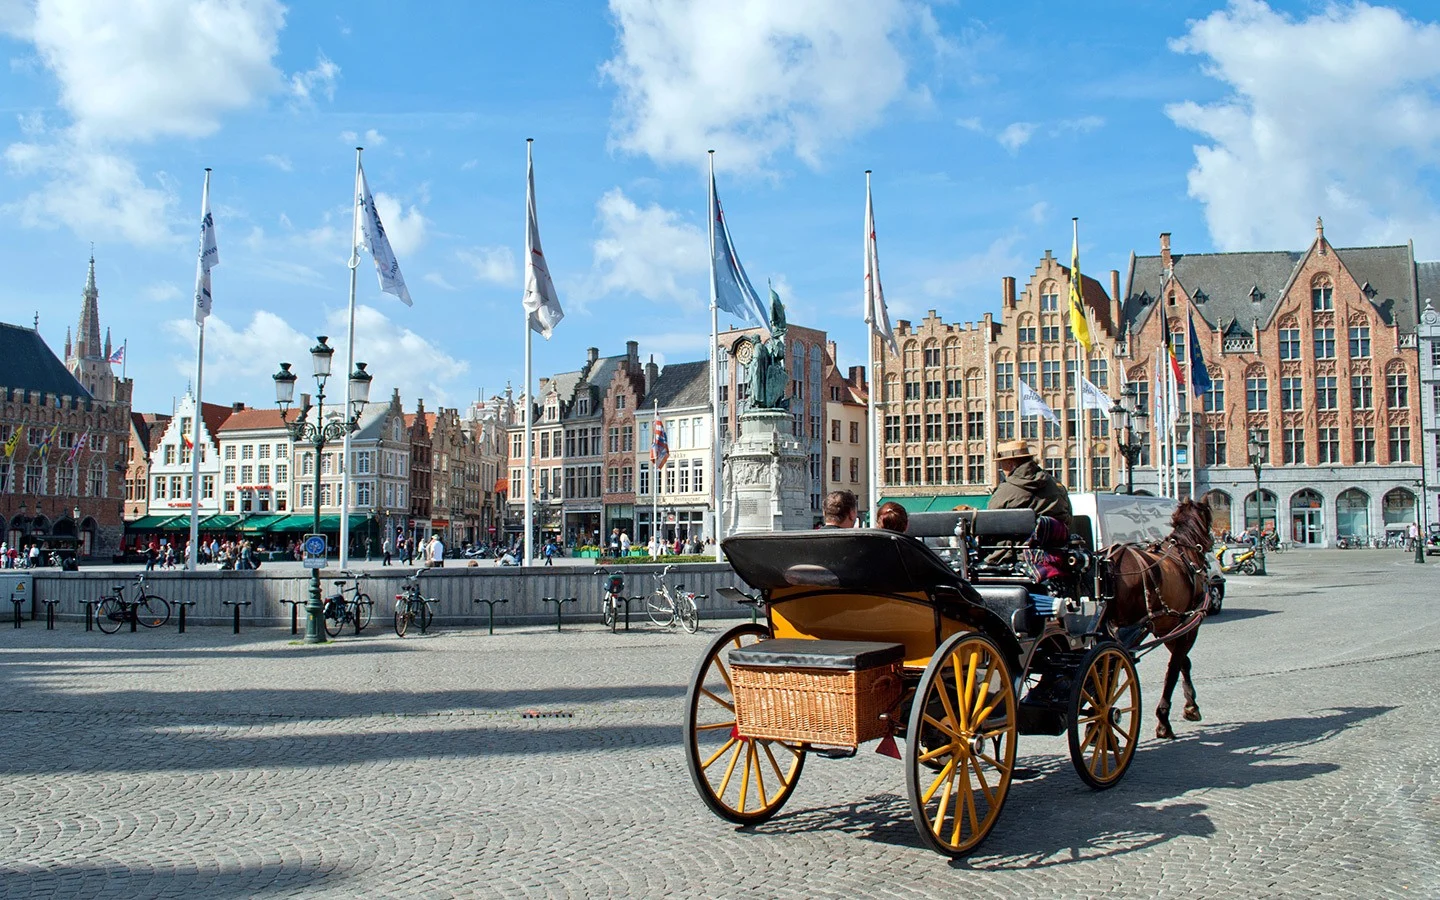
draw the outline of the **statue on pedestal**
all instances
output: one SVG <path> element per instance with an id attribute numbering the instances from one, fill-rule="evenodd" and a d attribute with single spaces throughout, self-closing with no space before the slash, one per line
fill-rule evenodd
<path id="1" fill-rule="evenodd" d="M 770 292 L 772 301 L 771 320 L 771 338 L 767 341 L 756 340 L 756 346 L 753 356 L 750 399 L 752 409 L 789 410 L 789 398 L 785 396 L 788 379 L 785 364 L 785 338 L 787 330 L 784 308 L 779 296 L 772 288 Z"/>

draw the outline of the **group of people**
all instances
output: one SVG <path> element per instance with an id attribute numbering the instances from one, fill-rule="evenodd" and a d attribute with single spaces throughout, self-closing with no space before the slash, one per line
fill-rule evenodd
<path id="1" fill-rule="evenodd" d="M 439 534 L 435 533 L 417 543 L 415 539 L 407 536 L 402 532 L 398 532 L 393 539 L 387 536 L 382 545 L 382 566 L 390 566 L 397 555 L 402 565 L 409 566 L 418 558 L 427 567 L 443 567 L 446 549 L 443 540 Z"/>
<path id="2" fill-rule="evenodd" d="M 22 549 L 10 546 L 7 542 L 0 542 L 0 567 L 11 569 L 18 568 L 34 568 L 42 565 L 42 555 L 39 545 L 33 543 Z"/>

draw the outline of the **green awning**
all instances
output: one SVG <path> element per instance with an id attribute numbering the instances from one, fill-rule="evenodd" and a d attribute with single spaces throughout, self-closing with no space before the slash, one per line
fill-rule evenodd
<path id="1" fill-rule="evenodd" d="M 320 518 L 321 532 L 338 532 L 340 528 L 340 522 L 341 516 L 337 515 L 325 515 Z M 354 532 L 363 527 L 368 521 L 368 516 L 351 513 L 349 517 L 349 530 Z"/>
<path id="2" fill-rule="evenodd" d="M 246 517 L 238 523 L 237 530 L 243 533 L 262 533 L 268 530 L 277 523 L 288 518 L 288 514 L 269 514 L 253 515 Z"/>
<path id="3" fill-rule="evenodd" d="M 240 517 L 236 515 L 216 514 L 200 521 L 199 526 L 200 530 L 215 531 L 231 530 L 240 520 Z"/>
<path id="4" fill-rule="evenodd" d="M 266 531 L 270 533 L 309 533 L 313 524 L 313 515 L 291 515 L 279 517 L 267 526 Z M 324 519 L 322 516 L 322 529 Z"/>
<path id="5" fill-rule="evenodd" d="M 913 497 L 881 497 L 881 503 L 896 502 L 911 513 L 949 511 L 958 506 L 964 505 L 976 509 L 987 509 L 990 495 L 944 495 Z"/>
<path id="6" fill-rule="evenodd" d="M 178 528 L 181 522 L 188 528 L 188 515 L 180 516 L 171 514 L 163 515 L 148 515 L 134 521 L 126 523 L 125 530 L 132 532 L 148 532 L 170 530 Z"/>

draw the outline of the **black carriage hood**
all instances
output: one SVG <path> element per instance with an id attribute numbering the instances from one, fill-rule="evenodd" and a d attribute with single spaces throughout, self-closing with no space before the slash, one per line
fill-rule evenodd
<path id="1" fill-rule="evenodd" d="M 722 541 L 722 550 L 738 575 L 754 589 L 771 589 L 792 586 L 810 586 L 892 593 L 931 592 L 938 587 L 952 588 L 968 600 L 979 601 L 972 588 L 925 545 L 913 537 L 881 529 L 825 529 L 806 532 L 787 532 L 733 536 Z"/>

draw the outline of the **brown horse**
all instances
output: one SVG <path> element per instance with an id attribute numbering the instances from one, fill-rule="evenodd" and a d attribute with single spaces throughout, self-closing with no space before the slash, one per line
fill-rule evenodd
<path id="1" fill-rule="evenodd" d="M 1164 641 L 1171 654 L 1157 716 L 1156 738 L 1174 738 L 1169 718 L 1171 698 L 1178 678 L 1183 677 L 1183 689 L 1186 701 L 1182 716 L 1190 722 L 1202 720 L 1191 678 L 1190 651 L 1198 636 L 1198 621 L 1185 615 L 1203 608 L 1208 601 L 1206 556 L 1213 544 L 1211 509 L 1207 503 L 1184 499 L 1172 517 L 1172 534 L 1151 545 L 1121 544 L 1107 552 L 1114 578 L 1114 595 L 1105 617 L 1112 629 L 1139 628 Z M 1165 636 L 1178 630 L 1179 634 L 1168 640 Z"/>

